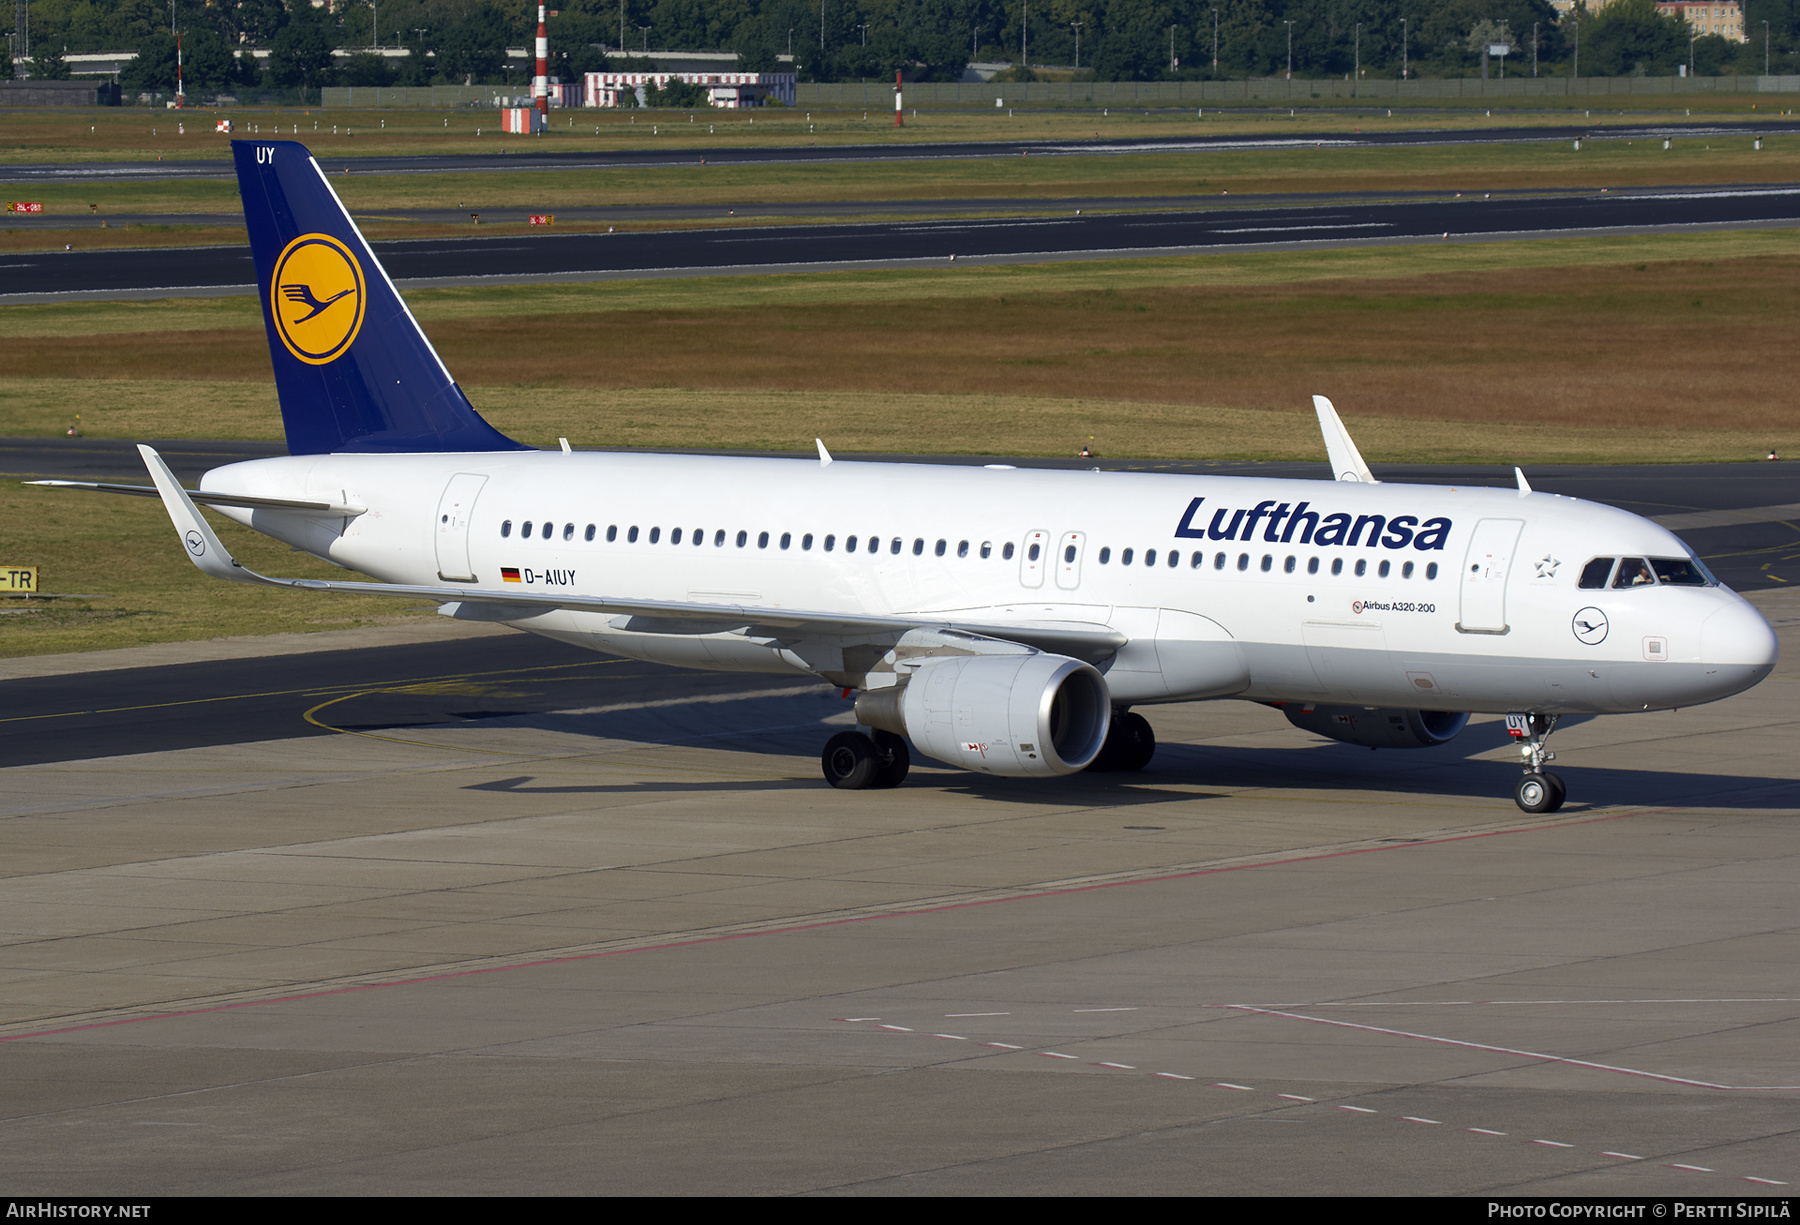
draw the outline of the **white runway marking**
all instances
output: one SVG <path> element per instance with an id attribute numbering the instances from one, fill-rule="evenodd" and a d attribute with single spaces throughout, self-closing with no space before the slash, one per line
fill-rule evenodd
<path id="1" fill-rule="evenodd" d="M 1246 1005 L 1208 1005 L 1253 1013 L 1411 1039 L 1445 1045 L 1533 1059 L 1694 1087 L 1730 1091 L 1780 1091 L 1800 1089 L 1800 1085 L 1730 1085 L 1546 1053 L 1344 1021 Z"/>

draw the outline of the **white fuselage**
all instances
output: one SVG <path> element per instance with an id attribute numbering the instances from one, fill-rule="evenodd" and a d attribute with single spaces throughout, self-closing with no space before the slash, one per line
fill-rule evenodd
<path id="1" fill-rule="evenodd" d="M 1110 626 L 1131 640 L 1099 665 L 1117 705 L 1213 697 L 1465 711 L 1606 712 L 1687 706 L 1753 686 L 1774 666 L 1776 641 L 1766 621 L 1738 595 L 1719 585 L 1578 586 L 1593 558 L 1689 558 L 1689 551 L 1667 530 L 1621 510 L 1558 496 L 1502 489 L 856 462 L 535 451 L 528 453 L 304 456 L 239 463 L 206 474 L 206 491 L 352 503 L 368 510 L 350 519 L 221 508 L 253 528 L 385 582 L 440 586 L 448 603 L 466 587 L 993 624 L 1060 622 Z M 576 610 L 493 609 L 475 614 L 605 652 L 701 668 L 809 672 L 858 686 L 880 668 L 883 650 L 799 629 L 779 637 Z"/>

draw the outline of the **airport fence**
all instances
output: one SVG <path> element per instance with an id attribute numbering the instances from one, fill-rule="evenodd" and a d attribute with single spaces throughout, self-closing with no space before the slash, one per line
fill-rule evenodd
<path id="1" fill-rule="evenodd" d="M 1800 75 L 1767 76 L 1576 78 L 1557 77 L 1492 79 L 1464 78 L 1417 80 L 1312 80 L 1277 78 L 1218 81 L 967 83 L 908 83 L 904 95 L 907 106 L 1153 106 L 1342 100 L 1370 102 L 1544 98 L 1618 98 L 1682 95 L 1800 92 Z M 893 85 L 887 81 L 861 83 L 803 83 L 798 86 L 796 106 L 892 106 Z"/>
<path id="2" fill-rule="evenodd" d="M 522 93 L 529 95 L 530 87 L 496 85 L 484 86 L 436 85 L 432 86 L 350 87 L 327 87 L 321 90 L 321 106 L 329 108 L 382 108 L 386 107 L 451 109 L 460 108 L 490 108 L 511 104 Z"/>

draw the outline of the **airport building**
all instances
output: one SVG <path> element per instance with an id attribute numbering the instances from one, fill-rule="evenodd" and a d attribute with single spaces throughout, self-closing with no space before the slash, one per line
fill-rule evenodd
<path id="1" fill-rule="evenodd" d="M 1658 13 L 1679 17 L 1687 22 L 1695 36 L 1716 35 L 1740 42 L 1746 41 L 1741 0 L 1657 0 L 1656 6 Z M 1561 17 L 1573 12 L 1576 0 L 1550 0 L 1551 5 Z M 1589 0 L 1586 7 L 1590 13 L 1606 7 L 1613 0 Z"/>
<path id="2" fill-rule="evenodd" d="M 1695 36 L 1716 35 L 1738 42 L 1746 42 L 1742 6 L 1735 0 L 1726 3 L 1719 0 L 1659 0 L 1656 6 L 1659 13 L 1684 18 Z"/>
<path id="3" fill-rule="evenodd" d="M 709 71 L 651 71 L 647 72 L 606 72 L 585 74 L 585 105 L 589 107 L 613 107 L 643 103 L 647 87 L 664 88 L 670 80 L 679 80 L 706 89 L 711 107 L 722 109 L 758 108 L 771 99 L 785 106 L 795 105 L 796 75 L 792 72 L 760 73 Z"/>

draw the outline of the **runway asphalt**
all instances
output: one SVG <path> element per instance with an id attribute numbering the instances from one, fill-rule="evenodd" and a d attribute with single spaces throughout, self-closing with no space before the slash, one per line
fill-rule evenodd
<path id="1" fill-rule="evenodd" d="M 887 266 L 1137 257 L 1241 248 L 1313 247 L 1725 228 L 1789 227 L 1800 223 L 1800 188 L 1780 187 L 1699 189 L 1549 198 L 1476 198 L 1388 203 L 1342 203 L 1327 207 L 1086 214 L 1030 218 L 915 220 L 797 226 L 409 240 L 371 244 L 392 278 L 410 287 L 590 280 L 668 274 L 692 275 Z M 29 253 L 0 256 L 1 303 L 254 291 L 255 270 L 247 247 L 222 247 Z"/>

